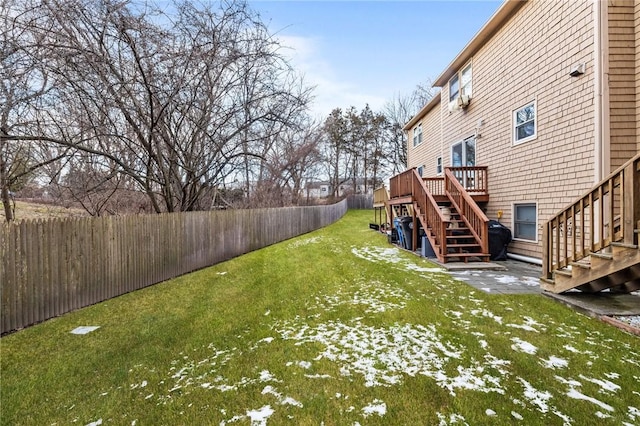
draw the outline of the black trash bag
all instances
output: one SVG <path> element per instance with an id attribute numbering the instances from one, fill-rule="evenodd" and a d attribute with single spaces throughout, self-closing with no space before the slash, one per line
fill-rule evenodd
<path id="1" fill-rule="evenodd" d="M 507 260 L 507 246 L 512 240 L 512 234 L 510 229 L 509 229 L 499 222 L 494 220 L 490 220 L 488 226 L 490 259 L 498 261 L 503 260 Z"/>

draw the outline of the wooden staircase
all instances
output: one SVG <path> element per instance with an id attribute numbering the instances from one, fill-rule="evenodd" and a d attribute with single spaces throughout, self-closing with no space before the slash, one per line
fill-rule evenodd
<path id="1" fill-rule="evenodd" d="M 417 222 L 421 224 L 438 260 L 443 263 L 455 261 L 465 262 L 474 261 L 489 261 L 490 257 L 488 246 L 488 220 L 472 196 L 461 183 L 461 181 L 477 184 L 481 182 L 486 186 L 486 168 L 478 167 L 468 167 L 464 168 L 446 168 L 445 177 L 422 179 L 414 168 L 391 178 L 390 185 L 390 198 L 387 202 L 394 214 L 399 214 L 399 209 L 403 209 L 414 218 L 413 251 L 417 249 Z M 475 191 L 483 200 L 487 199 L 486 190 L 479 190 Z M 462 179 L 458 175 L 461 171 L 473 177 Z"/>
<path id="2" fill-rule="evenodd" d="M 626 293 L 640 290 L 640 249 L 638 243 L 640 231 L 640 153 L 598 184 L 586 194 L 552 218 L 543 227 L 543 267 L 541 285 L 544 290 L 555 293 L 560 293 L 575 289 L 591 293 L 607 290 Z"/>

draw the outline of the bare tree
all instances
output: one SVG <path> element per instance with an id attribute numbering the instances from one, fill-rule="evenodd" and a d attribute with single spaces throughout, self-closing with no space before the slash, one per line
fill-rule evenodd
<path id="1" fill-rule="evenodd" d="M 6 220 L 10 221 L 15 217 L 11 205 L 11 191 L 17 191 L 29 180 L 34 178 L 40 168 L 47 165 L 51 166 L 67 155 L 69 150 L 49 143 L 35 144 L 23 141 L 12 140 L 9 136 L 16 133 L 26 133 L 39 126 L 36 110 L 47 108 L 51 101 L 50 92 L 53 86 L 47 68 L 42 64 L 47 53 L 42 49 L 43 39 L 42 34 L 30 32 L 22 22 L 27 21 L 31 26 L 39 25 L 31 15 L 32 5 L 24 4 L 24 9 L 17 8 L 13 0 L 0 0 L 0 75 L 2 82 L 0 86 L 0 199 L 3 203 Z"/>
<path id="2" fill-rule="evenodd" d="M 389 137 L 389 144 L 387 149 L 391 153 L 390 158 L 390 174 L 397 174 L 405 169 L 407 162 L 406 156 L 407 148 L 407 142 L 405 133 L 402 129 L 409 120 L 439 92 L 433 87 L 429 79 L 426 82 L 418 84 L 412 93 L 408 95 L 397 94 L 394 98 L 386 102 L 382 111 L 388 123 Z"/>
<path id="3" fill-rule="evenodd" d="M 226 177 L 254 167 L 249 159 L 263 157 L 265 150 L 261 143 L 291 125 L 297 115 L 304 113 L 310 93 L 280 54 L 280 47 L 254 13 L 241 1 L 222 2 L 219 8 L 186 2 L 171 4 L 171 16 L 150 7 L 109 0 L 33 0 L 33 8 L 15 0 L 11 6 L 24 12 L 17 21 L 28 37 L 40 37 L 39 46 L 46 50 L 39 64 L 47 70 L 52 89 L 46 94 L 53 102 L 46 108 L 32 110 L 37 126 L 10 129 L 1 136 L 3 141 L 57 144 L 93 156 L 92 167 L 105 177 L 127 176 L 147 196 L 154 211 L 186 211 L 207 207 L 201 200 L 210 199 L 218 184 Z"/>

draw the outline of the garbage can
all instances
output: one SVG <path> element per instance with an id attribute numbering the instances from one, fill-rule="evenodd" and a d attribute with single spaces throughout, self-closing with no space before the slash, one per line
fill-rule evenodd
<path id="1" fill-rule="evenodd" d="M 393 219 L 394 225 L 393 231 L 394 229 L 397 235 L 397 240 L 398 244 L 402 247 L 404 247 L 404 235 L 401 222 L 400 217 L 397 217 Z"/>
<path id="2" fill-rule="evenodd" d="M 432 258 L 436 258 L 436 255 L 430 242 L 426 235 L 422 235 L 422 240 L 421 253 L 422 257 Z"/>
<path id="3" fill-rule="evenodd" d="M 511 230 L 506 227 L 499 222 L 494 220 L 490 220 L 488 226 L 489 251 L 490 255 L 490 259 L 498 261 L 503 260 L 507 260 L 507 245 L 511 242 L 512 238 Z"/>
<path id="4" fill-rule="evenodd" d="M 410 216 L 402 216 L 397 218 L 403 235 L 403 246 L 405 249 L 412 250 L 413 248 L 413 218 Z"/>

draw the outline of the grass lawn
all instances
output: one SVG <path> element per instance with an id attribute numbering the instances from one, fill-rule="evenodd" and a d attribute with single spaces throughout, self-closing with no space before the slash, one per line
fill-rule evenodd
<path id="1" fill-rule="evenodd" d="M 1 370 L 0 423 L 4 425 L 101 424 L 134 425 L 248 424 L 345 425 L 484 425 L 640 424 L 640 340 L 539 295 L 494 295 L 475 290 L 424 260 L 388 246 L 385 237 L 368 229 L 371 211 L 350 211 L 341 221 L 329 227 L 243 256 L 234 260 L 60 317 L 0 339 Z M 100 326 L 96 331 L 78 336 L 69 332 L 79 326 Z"/>

